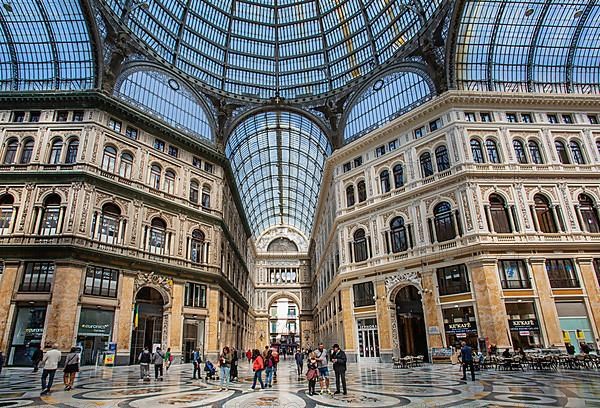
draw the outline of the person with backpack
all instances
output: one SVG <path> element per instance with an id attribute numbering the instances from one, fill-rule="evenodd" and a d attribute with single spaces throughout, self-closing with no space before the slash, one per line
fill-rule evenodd
<path id="1" fill-rule="evenodd" d="M 247 392 L 254 391 L 256 387 L 257 379 L 261 386 L 261 390 L 265 388 L 262 378 L 262 373 L 265 367 L 264 360 L 259 350 L 258 349 L 254 349 L 252 357 L 253 363 L 253 369 L 254 373 L 253 384 L 250 390 L 245 391 Z"/>
<path id="2" fill-rule="evenodd" d="M 154 352 L 152 360 L 153 360 L 155 376 L 155 380 L 163 380 L 163 367 L 165 356 L 166 355 L 162 352 L 160 347 L 157 347 L 155 352 Z"/>
<path id="3" fill-rule="evenodd" d="M 274 369 L 276 362 L 275 364 L 275 359 L 273 355 L 273 351 L 269 350 L 267 354 L 267 356 L 265 360 L 265 374 L 266 372 L 265 385 L 267 387 L 272 387 Z"/>
<path id="4" fill-rule="evenodd" d="M 152 357 L 147 347 L 145 347 L 138 357 L 138 361 L 140 366 L 140 381 L 150 381 L 149 367 L 151 362 Z"/>
<path id="5" fill-rule="evenodd" d="M 67 354 L 63 371 L 63 379 L 65 386 L 65 391 L 69 391 L 73 388 L 74 382 L 76 375 L 79 370 L 80 360 L 80 355 L 77 347 L 72 347 L 69 354 Z"/>

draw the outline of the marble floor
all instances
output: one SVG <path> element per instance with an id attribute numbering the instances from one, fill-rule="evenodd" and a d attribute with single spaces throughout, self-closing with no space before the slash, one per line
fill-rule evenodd
<path id="1" fill-rule="evenodd" d="M 477 381 L 462 381 L 458 366 L 438 365 L 407 369 L 393 369 L 387 364 L 350 364 L 348 374 L 348 395 L 308 396 L 306 381 L 297 378 L 293 361 L 281 361 L 278 371 L 278 381 L 271 389 L 247 392 L 251 384 L 252 374 L 247 363 L 240 365 L 240 380 L 227 391 L 220 392 L 218 381 L 191 380 L 191 365 L 173 365 L 163 381 L 139 382 L 139 367 L 93 368 L 84 367 L 78 375 L 73 391 L 63 391 L 62 371 L 58 370 L 53 392 L 40 398 L 40 374 L 21 368 L 4 368 L 0 377 L 0 407 L 123 407 L 147 408 L 160 407 L 178 408 L 199 407 L 249 408 L 258 407 L 302 408 L 307 407 L 399 407 L 407 405 L 417 407 L 431 407 L 462 406 L 466 407 L 533 406 L 600 407 L 600 371 L 563 370 L 558 372 L 498 372 L 490 369 L 477 374 Z"/>

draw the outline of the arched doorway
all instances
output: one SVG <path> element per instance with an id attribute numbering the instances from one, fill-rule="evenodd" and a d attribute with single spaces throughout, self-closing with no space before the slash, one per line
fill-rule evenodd
<path id="1" fill-rule="evenodd" d="M 268 344 L 272 347 L 278 348 L 280 353 L 289 355 L 293 354 L 297 347 L 301 344 L 299 314 L 300 309 L 298 305 L 293 299 L 285 297 L 281 297 L 272 302 L 269 306 L 269 337 Z"/>
<path id="2" fill-rule="evenodd" d="M 400 349 L 401 356 L 414 356 L 421 355 L 428 359 L 428 350 L 426 329 L 421 295 L 416 287 L 412 285 L 407 285 L 399 290 L 396 296 L 395 300 Z"/>
<path id="3" fill-rule="evenodd" d="M 130 360 L 130 364 L 135 364 L 140 353 L 147 347 L 152 351 L 153 345 L 162 343 L 163 325 L 163 315 L 165 300 L 162 294 L 154 288 L 150 287 L 143 287 L 137 293 L 135 300 L 135 305 L 133 318 L 131 348 Z"/>

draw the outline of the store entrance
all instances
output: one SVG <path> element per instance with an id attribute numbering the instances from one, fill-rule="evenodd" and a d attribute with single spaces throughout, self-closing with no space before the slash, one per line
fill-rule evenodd
<path id="1" fill-rule="evenodd" d="M 423 355 L 426 361 L 428 358 L 428 349 L 425 322 L 421 296 L 415 286 L 409 285 L 402 288 L 398 293 L 395 300 L 401 356 L 414 356 Z"/>
<path id="2" fill-rule="evenodd" d="M 143 287 L 137 294 L 133 320 L 132 341 L 131 345 L 130 364 L 136 364 L 139 355 L 146 346 L 151 352 L 154 345 L 162 343 L 163 319 L 163 312 L 164 300 L 162 296 L 156 289 L 149 287 Z"/>
<path id="3" fill-rule="evenodd" d="M 357 319 L 358 333 L 359 357 L 361 361 L 379 362 L 380 355 L 379 344 L 377 319 L 374 318 Z"/>
<path id="4" fill-rule="evenodd" d="M 183 336 L 184 340 L 184 363 L 191 363 L 193 360 L 193 355 L 196 350 L 198 350 L 203 362 L 205 353 L 204 346 L 205 320 L 198 320 L 186 319 L 184 322 Z"/>

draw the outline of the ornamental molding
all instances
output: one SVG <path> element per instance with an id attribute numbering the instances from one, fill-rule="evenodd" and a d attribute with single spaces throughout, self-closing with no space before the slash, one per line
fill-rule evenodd
<path id="1" fill-rule="evenodd" d="M 135 280 L 135 290 L 136 292 L 141 288 L 145 286 L 152 286 L 157 287 L 164 290 L 170 295 L 172 295 L 173 281 L 172 279 L 165 276 L 155 274 L 153 271 L 149 273 L 138 273 Z"/>
<path id="2" fill-rule="evenodd" d="M 412 271 L 408 272 L 402 272 L 386 277 L 385 281 L 385 285 L 387 293 L 391 293 L 391 291 L 401 285 L 404 286 L 407 284 L 411 284 L 417 287 L 420 292 L 423 290 L 422 283 L 421 275 L 419 272 Z"/>

